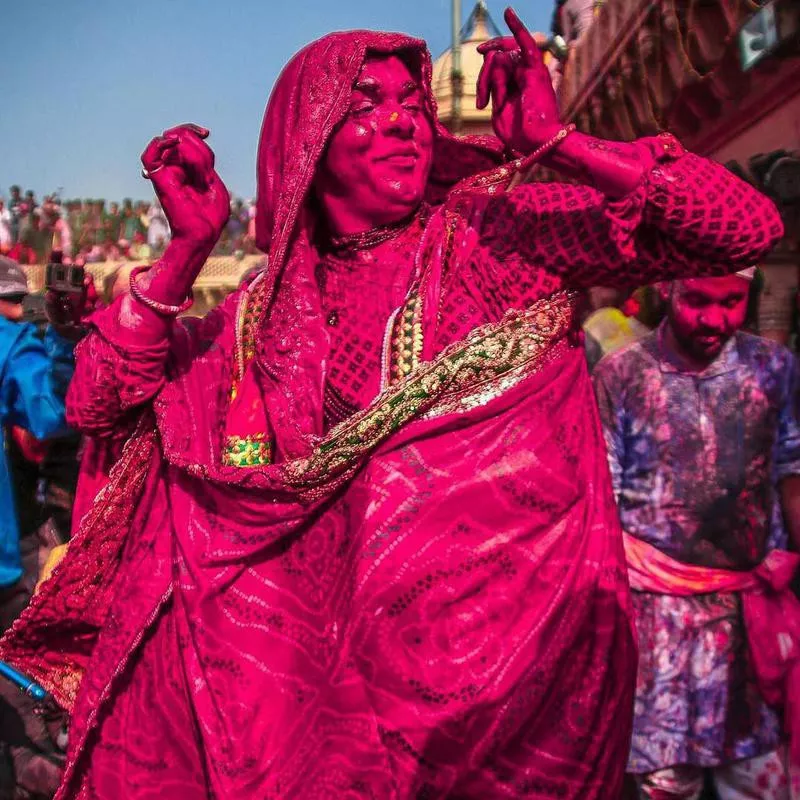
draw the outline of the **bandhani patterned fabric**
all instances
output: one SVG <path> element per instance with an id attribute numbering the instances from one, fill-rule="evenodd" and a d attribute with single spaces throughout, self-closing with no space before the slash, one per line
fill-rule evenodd
<path id="1" fill-rule="evenodd" d="M 576 286 L 623 284 L 699 272 L 719 273 L 756 261 L 782 231 L 772 204 L 717 166 L 683 152 L 670 136 L 646 140 L 639 146 L 654 168 L 634 194 L 612 204 L 591 188 L 562 186 L 507 187 L 519 164 L 499 165 L 497 141 L 456 141 L 438 126 L 427 219 L 416 246 L 387 266 L 409 289 L 385 323 L 380 359 L 360 377 L 348 363 L 335 387 L 353 410 L 339 422 L 324 417 L 330 364 L 358 328 L 332 333 L 326 317 L 339 298 L 317 275 L 324 256 L 314 245 L 317 220 L 306 197 L 325 144 L 346 110 L 350 89 L 367 51 L 406 52 L 417 59 L 433 117 L 429 55 L 420 41 L 394 34 L 354 32 L 328 36 L 303 50 L 283 71 L 267 108 L 259 151 L 258 243 L 269 256 L 269 268 L 201 321 L 179 321 L 161 346 L 144 347 L 119 324 L 116 306 L 101 313 L 80 350 L 68 411 L 74 425 L 99 438 L 121 428 L 134 432 L 61 563 L 0 646 L 1 656 L 38 679 L 72 710 L 68 760 L 58 798 L 69 798 L 319 798 L 552 798 L 599 800 L 620 795 L 628 749 L 636 657 L 624 557 L 601 436 L 576 322 Z M 385 304 L 364 312 L 379 320 Z"/>
<path id="2" fill-rule="evenodd" d="M 800 665 L 800 602 L 789 587 L 800 562 L 800 555 L 781 550 L 772 550 L 755 569 L 748 571 L 734 571 L 686 564 L 671 558 L 657 548 L 624 532 L 625 551 L 628 564 L 631 587 L 637 591 L 666 595 L 686 596 L 715 593 L 741 593 L 744 619 L 750 654 L 762 696 L 783 712 L 785 732 L 789 738 L 789 770 L 793 798 L 800 797 Z"/>

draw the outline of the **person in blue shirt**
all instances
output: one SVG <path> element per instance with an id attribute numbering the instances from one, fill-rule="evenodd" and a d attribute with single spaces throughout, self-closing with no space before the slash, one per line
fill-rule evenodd
<path id="1" fill-rule="evenodd" d="M 0 257 L 0 433 L 4 438 L 10 425 L 23 428 L 39 439 L 46 439 L 66 432 L 64 397 L 73 372 L 73 343 L 49 325 L 42 340 L 34 325 L 22 321 L 24 299 L 28 292 L 26 277 L 19 265 L 7 258 Z M 24 576 L 20 551 L 18 518 L 4 440 L 4 451 L 0 460 L 0 631 L 8 627 L 27 601 L 27 592 L 14 591 Z"/>

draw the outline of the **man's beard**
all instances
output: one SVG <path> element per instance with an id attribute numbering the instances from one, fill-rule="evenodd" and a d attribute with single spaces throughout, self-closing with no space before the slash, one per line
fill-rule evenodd
<path id="1" fill-rule="evenodd" d="M 720 332 L 719 330 L 699 329 L 687 332 L 676 319 L 676 316 L 670 308 L 669 315 L 669 321 L 675 339 L 685 354 L 695 361 L 708 365 L 716 359 L 733 334 L 729 332 Z"/>

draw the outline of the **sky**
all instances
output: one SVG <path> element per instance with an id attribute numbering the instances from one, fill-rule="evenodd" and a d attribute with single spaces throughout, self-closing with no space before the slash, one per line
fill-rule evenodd
<path id="1" fill-rule="evenodd" d="M 302 46 L 327 32 L 360 27 L 408 32 L 427 40 L 434 58 L 449 46 L 451 0 L 153 0 L 0 0 L 4 45 L 3 67 L 0 73 L 0 196 L 8 196 L 9 185 L 16 183 L 41 195 L 59 190 L 63 198 L 149 199 L 153 193 L 140 175 L 139 156 L 149 140 L 164 129 L 188 120 L 209 127 L 218 170 L 233 195 L 249 198 L 255 193 L 255 153 L 260 125 L 269 92 L 284 63 Z M 517 0 L 516 10 L 532 30 L 549 30 L 553 0 Z M 489 12 L 501 28 L 504 3 L 488 0 Z M 471 0 L 461 0 L 464 20 L 473 6 Z"/>

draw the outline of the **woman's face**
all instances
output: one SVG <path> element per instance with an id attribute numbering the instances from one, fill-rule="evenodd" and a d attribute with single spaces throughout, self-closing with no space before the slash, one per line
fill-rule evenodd
<path id="1" fill-rule="evenodd" d="M 402 59 L 396 56 L 367 58 L 352 90 L 348 114 L 331 136 L 316 184 L 318 195 L 332 216 L 334 225 L 343 234 L 394 222 L 412 213 L 422 201 L 432 162 L 433 128 L 425 108 L 422 87 Z"/>

